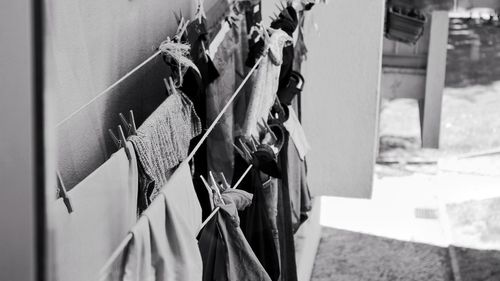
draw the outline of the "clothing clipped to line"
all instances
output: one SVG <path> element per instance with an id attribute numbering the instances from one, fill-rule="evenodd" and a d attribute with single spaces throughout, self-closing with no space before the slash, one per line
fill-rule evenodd
<path id="1" fill-rule="evenodd" d="M 215 81 L 208 86 L 207 91 L 207 122 L 212 123 L 227 103 L 237 87 L 238 78 L 236 72 L 238 56 L 237 49 L 240 48 L 241 41 L 237 39 L 238 35 L 236 27 L 242 23 L 240 22 L 229 28 L 227 23 L 222 26 L 230 29 L 222 36 L 218 33 L 217 38 L 220 38 L 220 45 L 215 44 L 211 44 L 210 49 L 217 47 L 216 51 L 213 57 L 214 64 L 220 75 Z M 233 174 L 234 163 L 233 152 L 234 132 L 234 113 L 232 109 L 228 109 L 223 115 L 207 139 L 208 152 L 207 161 L 209 170 L 223 173 L 229 182 L 233 179 Z"/>
<path id="2" fill-rule="evenodd" d="M 261 280 L 266 281 L 270 281 L 271 279 L 260 262 L 253 252 L 239 226 L 240 222 L 238 214 L 238 210 L 243 210 L 251 204 L 252 200 L 252 195 L 245 191 L 228 189 L 222 193 L 222 198 L 225 204 L 218 202 L 216 205 L 220 207 L 219 211 L 207 224 L 200 233 L 198 241 L 204 264 L 203 281 Z"/>
<path id="3" fill-rule="evenodd" d="M 137 130 L 137 135 L 130 136 L 129 139 L 134 145 L 139 160 L 141 173 L 140 180 L 138 203 L 139 211 L 143 211 L 152 201 L 158 194 L 160 188 L 166 184 L 175 167 L 187 157 L 188 152 L 191 139 L 192 139 L 201 133 L 201 124 L 192 102 L 181 92 L 177 89 L 177 93 L 171 94 L 146 120 Z"/>
<path id="4" fill-rule="evenodd" d="M 54 260 L 56 265 L 65 265 L 55 267 L 54 280 L 73 280 L 78 281 L 97 280 L 97 274 L 102 266 L 120 243 L 123 238 L 136 222 L 137 194 L 137 183 L 138 179 L 137 160 L 131 143 L 127 142 L 126 147 L 132 152 L 130 161 L 123 148 L 114 153 L 106 162 L 72 189 L 68 193 L 72 200 L 73 212 L 69 214 L 61 198 L 56 201 L 52 210 L 52 214 L 54 225 L 53 238 L 57 243 L 54 254 Z"/>
<path id="5" fill-rule="evenodd" d="M 239 212 L 240 222 L 241 229 L 252 250 L 270 277 L 274 281 L 279 280 L 280 274 L 279 257 L 275 242 L 275 236 L 272 230 L 271 220 L 269 214 L 266 204 L 266 200 L 259 170 L 252 169 L 248 175 L 244 178 L 239 187 L 239 189 L 246 191 L 254 195 L 251 205 L 244 210 Z M 243 173 L 248 165 L 239 155 L 235 155 L 235 178 L 239 178 Z"/>
<path id="6" fill-rule="evenodd" d="M 289 133 L 291 139 L 292 139 L 301 160 L 305 160 L 306 154 L 310 151 L 311 147 L 307 139 L 306 135 L 302 126 L 292 106 L 288 106 L 289 116 L 288 120 L 283 123 L 284 127 L 286 128 Z"/>
<path id="7" fill-rule="evenodd" d="M 131 281 L 143 280 L 160 281 L 168 281 L 177 280 L 181 281 L 202 280 L 203 267 L 200 252 L 197 246 L 196 233 L 201 223 L 201 210 L 194 189 L 188 165 L 182 164 L 165 187 L 161 190 L 161 194 L 144 213 L 132 230 L 133 237 L 128 246 L 123 262 L 121 277 L 116 280 Z"/>
<path id="8" fill-rule="evenodd" d="M 259 137 L 259 132 L 257 123 L 263 119 L 267 121 L 269 112 L 273 105 L 275 100 L 278 88 L 281 65 L 283 61 L 283 47 L 292 42 L 292 38 L 282 30 L 278 29 L 277 30 L 273 30 L 268 43 L 268 47 L 264 55 L 265 57 L 254 74 L 251 94 L 247 110 L 246 118 L 243 129 L 243 135 Z"/>

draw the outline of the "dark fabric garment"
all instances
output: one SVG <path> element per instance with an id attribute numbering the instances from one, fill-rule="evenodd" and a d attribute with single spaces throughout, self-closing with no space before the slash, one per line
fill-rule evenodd
<path id="1" fill-rule="evenodd" d="M 218 203 L 220 210 L 208 223 L 199 235 L 199 246 L 204 265 L 203 276 L 204 281 L 262 280 L 267 281 L 271 280 L 263 267 L 255 255 L 245 238 L 239 226 L 238 208 L 241 210 L 250 205 L 252 198 L 251 194 L 240 190 L 226 190 L 222 195 L 225 204 Z"/>
<path id="2" fill-rule="evenodd" d="M 227 280 L 226 273 L 226 266 L 225 262 L 227 259 L 227 255 L 221 231 L 217 222 L 218 220 L 218 216 L 214 216 L 205 226 L 198 238 L 198 243 L 203 263 L 203 281 L 210 281 Z"/>
<path id="3" fill-rule="evenodd" d="M 239 188 L 253 194 L 253 199 L 252 204 L 245 211 L 239 212 L 241 229 L 253 251 L 268 274 L 273 281 L 278 280 L 280 275 L 279 260 L 278 253 L 274 243 L 273 233 L 268 215 L 259 171 L 253 169 L 243 180 Z M 239 176 L 235 176 L 234 179 L 239 179 L 243 172 L 247 169 L 248 165 L 240 156 L 236 154 L 235 173 Z"/>
<path id="4" fill-rule="evenodd" d="M 250 36 L 248 40 L 248 54 L 245 63 L 246 67 L 253 67 L 258 59 L 261 55 L 263 51 L 264 47 L 264 41 L 257 39 L 257 33 L 250 33 L 251 29 L 255 26 L 262 21 L 261 5 L 261 1 L 257 1 L 259 2 L 248 6 L 245 10 L 245 16 L 247 32 Z"/>
<path id="5" fill-rule="evenodd" d="M 280 153 L 279 158 L 279 163 L 283 168 L 283 179 L 279 181 L 280 185 L 278 189 L 278 230 L 280 241 L 281 280 L 294 281 L 298 280 L 295 254 L 294 233 L 292 223 L 292 217 L 289 187 L 288 176 L 286 166 L 289 160 L 287 150 L 283 149 Z M 289 136 L 286 134 L 284 147 L 289 147 Z"/>
<path id="6" fill-rule="evenodd" d="M 284 10 L 282 11 L 276 20 L 271 23 L 271 27 L 275 29 L 281 29 L 286 32 L 291 37 L 298 25 L 298 21 L 297 14 L 294 8 L 289 6 Z M 291 73 L 293 69 L 294 55 L 295 51 L 293 45 L 283 47 L 283 60 L 280 73 L 279 79 L 278 94 L 278 98 L 280 95 L 280 90 L 284 89 L 288 85 Z"/>
<path id="7" fill-rule="evenodd" d="M 206 20 L 202 18 L 202 21 L 194 20 L 187 27 L 186 38 L 191 46 L 191 58 L 199 70 L 199 74 L 192 68 L 188 69 L 184 76 L 183 83 L 181 89 L 192 101 L 196 111 L 200 117 L 203 130 L 207 129 L 206 98 L 206 87 L 220 76 L 210 57 L 203 54 L 202 41 L 207 49 L 208 47 L 207 33 L 206 26 Z M 196 193 L 200 202 L 202 209 L 202 216 L 204 220 L 210 214 L 211 210 L 210 200 L 203 183 L 200 178 L 200 174 L 205 177 L 208 175 L 207 162 L 207 145 L 205 141 L 195 155 L 192 164 L 193 181 Z M 201 139 L 203 135 L 200 135 L 191 141 L 190 148 L 190 152 L 194 148 Z"/>

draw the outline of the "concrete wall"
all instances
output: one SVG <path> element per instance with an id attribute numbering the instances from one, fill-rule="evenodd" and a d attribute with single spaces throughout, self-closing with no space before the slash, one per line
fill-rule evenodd
<path id="1" fill-rule="evenodd" d="M 33 17 L 32 16 L 33 2 L 28 0 L 0 1 L 0 40 L 1 44 L 0 61 L 0 127 L 2 131 L 0 139 L 0 274 L 0 280 L 19 281 L 29 281 L 36 280 L 37 242 L 35 206 L 37 188 L 43 188 L 43 184 L 37 185 L 36 170 L 41 167 L 35 167 L 35 113 L 33 109 L 35 104 L 35 94 L 33 69 L 34 63 Z"/>
<path id="2" fill-rule="evenodd" d="M 377 147 L 377 140 L 380 75 L 382 67 L 382 49 L 384 10 L 384 0 L 369 0 L 345 1 L 330 1 L 328 5 L 321 4 L 314 8 L 310 14 L 306 32 L 306 41 L 309 51 L 303 72 L 306 80 L 305 88 L 303 92 L 303 124 L 313 149 L 308 156 L 310 186 L 314 194 L 368 198 L 371 194 L 374 164 Z"/>
<path id="3" fill-rule="evenodd" d="M 46 87 L 47 93 L 56 104 L 52 107 L 55 111 L 53 126 L 63 120 L 144 60 L 154 53 L 155 49 L 169 35 L 173 35 L 177 26 L 173 12 L 180 12 L 190 19 L 195 7 L 195 1 L 136 0 L 128 1 L 112 0 L 108 1 L 90 0 L 65 1 L 61 0 L 46 0 L 46 52 L 47 72 Z M 107 132 L 109 128 L 115 129 L 119 123 L 118 114 L 133 109 L 138 125 L 165 99 L 162 78 L 166 76 L 166 66 L 158 57 L 117 87 L 93 102 L 57 128 L 58 167 L 69 190 L 104 162 L 116 149 Z M 208 5 L 216 0 L 210 0 Z"/>

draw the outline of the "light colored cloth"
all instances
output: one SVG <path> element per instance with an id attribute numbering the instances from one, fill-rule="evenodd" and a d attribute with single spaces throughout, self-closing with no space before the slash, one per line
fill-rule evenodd
<path id="1" fill-rule="evenodd" d="M 282 123 L 289 133 L 292 140 L 299 154 L 300 159 L 304 161 L 306 154 L 310 151 L 311 147 L 308 141 L 302 126 L 292 106 L 288 106 L 289 112 L 289 118 L 286 122 Z"/>
<path id="2" fill-rule="evenodd" d="M 123 281 L 193 281 L 202 280 L 202 262 L 196 238 L 196 232 L 201 224 L 201 209 L 196 196 L 189 171 L 188 165 L 181 165 L 167 185 L 162 189 L 161 194 L 144 213 L 139 222 L 132 231 L 133 238 L 128 247 L 123 270 Z"/>
<path id="3" fill-rule="evenodd" d="M 246 117 L 242 132 L 244 136 L 252 136 L 259 137 L 259 130 L 257 124 L 259 122 L 263 119 L 267 120 L 269 115 L 270 110 L 274 103 L 279 83 L 279 76 L 283 59 L 283 47 L 288 43 L 292 43 L 292 38 L 283 31 L 279 29 L 273 31 L 270 40 L 268 49 L 262 61 L 253 75 L 252 79 L 253 85 L 247 110 Z"/>
<path id="4" fill-rule="evenodd" d="M 237 79 L 235 64 L 236 50 L 239 46 L 236 41 L 234 32 L 229 30 L 224 33 L 221 41 L 213 58 L 214 65 L 219 73 L 219 77 L 207 87 L 206 96 L 206 100 L 207 124 L 211 124 L 220 113 L 233 94 L 237 87 L 236 83 Z M 209 148 L 207 152 L 207 166 L 209 171 L 220 172 L 224 173 L 227 180 L 231 183 L 234 164 L 233 149 L 232 143 L 234 142 L 233 132 L 234 116 L 231 106 L 222 116 L 208 137 L 206 143 Z"/>
<path id="5" fill-rule="evenodd" d="M 55 244 L 54 251 L 55 264 L 54 271 L 54 280 L 59 281 L 73 280 L 78 281 L 97 280 L 98 272 L 136 222 L 137 184 L 138 179 L 137 170 L 137 160 L 131 143 L 126 143 L 131 153 L 132 159 L 128 161 L 124 148 L 115 153 L 102 165 L 69 192 L 74 212 L 69 214 L 61 198 L 57 200 L 51 212 L 51 219 L 53 227 L 50 231 L 49 239 L 52 239 Z"/>
<path id="6" fill-rule="evenodd" d="M 173 168 L 185 159 L 188 153 L 190 143 L 191 139 L 200 134 L 202 129 L 200 120 L 196 113 L 192 102 L 181 92 L 178 89 L 178 94 L 171 94 L 146 120 L 137 130 L 137 135 L 130 136 L 130 140 L 136 149 L 138 158 L 147 176 L 154 181 L 154 189 L 151 191 L 141 191 L 150 194 L 150 200 L 155 198 L 158 193 L 160 188 L 164 186 L 171 174 Z M 142 190 L 146 187 L 140 187 Z"/>

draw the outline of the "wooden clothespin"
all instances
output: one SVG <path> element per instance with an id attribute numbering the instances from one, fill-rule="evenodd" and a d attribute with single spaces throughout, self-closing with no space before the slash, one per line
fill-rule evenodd
<path id="1" fill-rule="evenodd" d="M 170 87 L 169 82 L 166 78 L 163 78 L 163 81 L 165 85 L 167 92 L 167 97 L 171 95 L 172 93 L 172 91 Z"/>
<path id="2" fill-rule="evenodd" d="M 172 92 L 172 94 L 176 94 L 177 92 L 177 86 L 174 82 L 171 76 L 170 75 L 169 80 L 170 88 Z M 180 84 L 179 86 L 181 86 Z"/>
<path id="3" fill-rule="evenodd" d="M 210 179 L 212 183 L 212 187 L 216 193 L 218 197 L 219 200 L 220 198 L 221 203 L 225 205 L 225 203 L 222 197 L 222 193 L 221 192 L 218 184 L 213 175 L 212 171 L 209 172 Z"/>
<path id="4" fill-rule="evenodd" d="M 123 130 L 121 125 L 118 125 L 118 138 L 111 129 L 108 129 L 108 131 L 113 141 L 117 147 L 119 149 L 123 147 L 124 148 L 128 159 L 130 160 L 132 159 L 130 150 L 126 144 L 126 138 Z"/>
<path id="5" fill-rule="evenodd" d="M 137 135 L 137 130 L 134 117 L 133 112 L 134 111 L 130 110 L 128 115 L 129 119 L 128 121 L 122 113 L 119 113 L 119 116 L 121 120 L 122 124 L 126 129 L 127 127 L 127 133 L 129 136 L 132 135 Z"/>
<path id="6" fill-rule="evenodd" d="M 71 200 L 68 194 L 61 175 L 59 171 L 56 172 L 57 177 L 60 187 L 60 194 L 67 209 L 68 213 L 72 213 L 73 211 Z"/>
<path id="7" fill-rule="evenodd" d="M 205 62 L 208 62 L 208 57 L 207 52 L 204 41 L 202 40 L 201 39 L 201 44 L 203 55 Z"/>
<path id="8" fill-rule="evenodd" d="M 198 19 L 199 23 L 201 24 L 203 19 L 206 19 L 206 16 L 203 3 L 203 0 L 198 0 L 197 10 L 196 11 L 195 18 Z"/>
<path id="9" fill-rule="evenodd" d="M 223 185 L 225 190 L 229 189 L 230 187 L 231 189 L 231 185 L 230 185 L 225 177 L 224 173 L 222 172 L 219 173 L 219 174 L 222 181 L 222 185 Z"/>
<path id="10" fill-rule="evenodd" d="M 203 183 L 205 188 L 206 188 L 209 198 L 211 209 L 212 210 L 214 210 L 213 195 L 213 191 L 208 183 L 202 175 L 200 175 L 200 179 L 201 179 Z"/>

